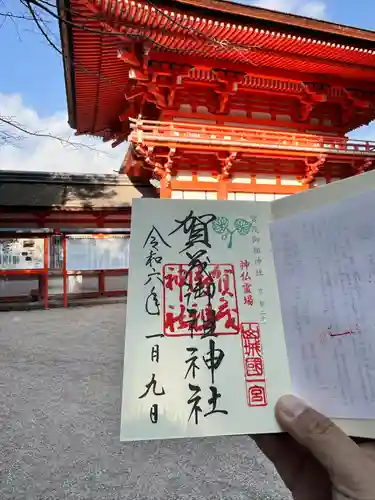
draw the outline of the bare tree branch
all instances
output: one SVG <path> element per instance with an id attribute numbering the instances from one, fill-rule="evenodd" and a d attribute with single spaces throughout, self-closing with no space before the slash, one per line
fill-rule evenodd
<path id="1" fill-rule="evenodd" d="M 7 126 L 12 128 L 19 132 L 22 132 L 22 135 L 13 134 L 3 127 L 0 131 L 0 148 L 2 145 L 11 144 L 12 139 L 17 142 L 25 139 L 25 136 L 30 136 L 55 140 L 59 142 L 63 145 L 70 146 L 77 149 L 86 149 L 94 151 L 97 149 L 94 147 L 57 136 L 50 133 L 39 131 L 31 131 L 17 122 L 13 117 L 6 117 L 0 116 L 0 123 Z"/>
<path id="2" fill-rule="evenodd" d="M 97 151 L 96 147 L 52 134 L 46 131 L 31 130 L 26 126 L 17 121 L 16 117 L 4 116 L 0 108 L 0 149 L 4 146 L 17 146 L 28 137 L 35 137 L 55 140 L 65 147 L 71 147 L 77 149 L 85 149 L 93 151 Z M 27 12 L 11 12 L 5 4 L 4 0 L 0 0 L 0 7 L 4 9 L 0 14 L 0 30 L 4 23 L 9 19 L 12 23 L 27 21 L 31 21 L 37 27 L 38 31 L 48 43 L 51 46 L 62 56 L 62 52 L 58 45 L 52 39 L 54 35 L 48 25 L 50 21 L 46 16 L 42 16 L 37 10 L 32 8 L 30 1 L 19 0 L 19 4 L 26 8 Z M 56 7 L 48 2 L 41 2 L 49 7 Z M 20 38 L 17 24 L 15 24 L 17 32 L 18 38 Z M 100 150 L 101 153 L 110 153 Z M 12 4 L 14 5 L 14 0 L 11 0 Z"/>
<path id="3" fill-rule="evenodd" d="M 33 18 L 26 15 L 18 15 L 11 12 L 0 12 L 0 18 L 2 18 L 12 20 L 18 20 L 33 21 Z"/>

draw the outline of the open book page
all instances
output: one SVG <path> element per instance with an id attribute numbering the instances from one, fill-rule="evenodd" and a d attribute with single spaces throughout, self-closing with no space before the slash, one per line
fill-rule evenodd
<path id="1" fill-rule="evenodd" d="M 130 247 L 130 268 L 125 347 L 121 430 L 121 440 L 151 439 L 270 432 L 279 431 L 274 415 L 274 405 L 279 396 L 290 391 L 290 380 L 269 233 L 270 205 L 266 203 L 164 200 L 135 200 L 132 213 L 132 231 Z"/>
<path id="2" fill-rule="evenodd" d="M 375 174 L 369 173 L 274 203 L 272 208 L 276 220 L 271 225 L 271 233 L 293 389 L 297 393 L 328 416 L 337 418 L 339 425 L 350 434 L 375 437 L 375 424 L 365 419 L 375 419 L 375 310 L 374 306 L 375 278 Z"/>

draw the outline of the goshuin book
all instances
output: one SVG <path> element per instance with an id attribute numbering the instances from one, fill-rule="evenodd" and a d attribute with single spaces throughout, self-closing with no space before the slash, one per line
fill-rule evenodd
<path id="1" fill-rule="evenodd" d="M 275 432 L 280 431 L 274 416 L 274 406 L 280 395 L 294 393 L 331 418 L 350 435 L 375 438 L 375 173 L 371 172 L 272 202 L 204 201 L 141 199 L 133 202 L 123 381 L 121 425 L 121 441 Z"/>

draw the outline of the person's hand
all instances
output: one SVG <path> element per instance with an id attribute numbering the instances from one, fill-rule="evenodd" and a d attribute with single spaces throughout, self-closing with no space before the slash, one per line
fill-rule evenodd
<path id="1" fill-rule="evenodd" d="M 251 436 L 263 452 L 274 464 L 281 477 L 291 492 L 295 500 L 375 500 L 375 442 L 368 441 L 357 444 L 327 418 L 311 408 L 298 398 L 288 395 L 279 399 L 275 410 L 277 419 L 280 425 L 288 434 L 262 435 L 255 435 Z"/>

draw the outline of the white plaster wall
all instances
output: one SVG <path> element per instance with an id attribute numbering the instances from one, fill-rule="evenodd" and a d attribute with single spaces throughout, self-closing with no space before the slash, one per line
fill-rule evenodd
<path id="1" fill-rule="evenodd" d="M 122 275 L 124 276 L 113 276 L 107 275 L 105 278 L 105 290 L 110 291 L 127 290 L 128 286 L 128 276 Z"/>

